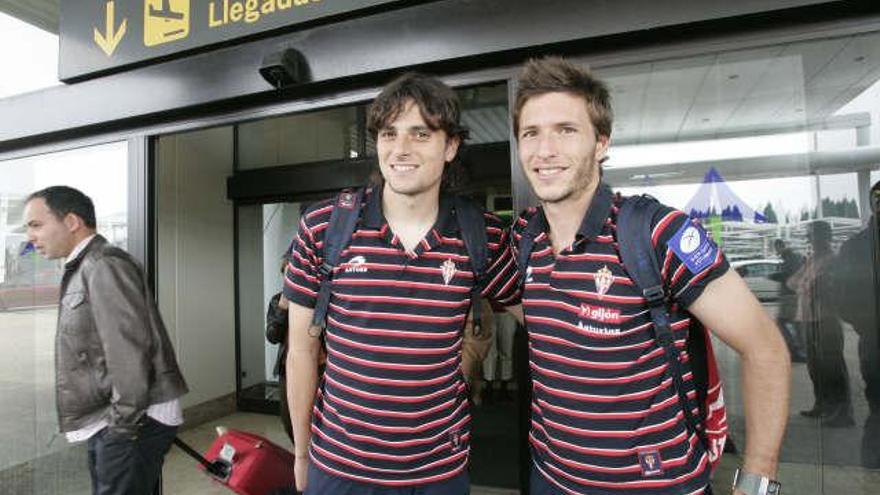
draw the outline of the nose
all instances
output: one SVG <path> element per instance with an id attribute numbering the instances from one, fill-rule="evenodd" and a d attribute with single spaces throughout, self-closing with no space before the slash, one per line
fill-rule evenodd
<path id="1" fill-rule="evenodd" d="M 394 157 L 406 157 L 410 155 L 411 149 L 411 142 L 409 136 L 405 134 L 400 135 L 395 139 L 393 148 L 392 149 Z"/>
<path id="2" fill-rule="evenodd" d="M 537 152 L 539 158 L 550 158 L 556 156 L 557 152 L 557 145 L 555 135 L 554 133 L 545 133 L 538 135 Z"/>

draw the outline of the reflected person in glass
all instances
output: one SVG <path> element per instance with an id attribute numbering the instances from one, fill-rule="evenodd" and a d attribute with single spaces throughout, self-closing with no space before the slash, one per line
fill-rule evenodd
<path id="1" fill-rule="evenodd" d="M 865 385 L 864 393 L 869 407 L 869 415 L 865 422 L 862 443 L 862 464 L 866 467 L 880 469 L 880 340 L 878 334 L 880 323 L 880 253 L 880 224 L 877 219 L 880 214 L 880 180 L 870 190 L 872 213 L 865 227 L 844 242 L 839 251 L 837 267 L 837 290 L 841 318 L 852 326 L 859 338 L 858 350 L 861 375 Z"/>
<path id="2" fill-rule="evenodd" d="M 812 408 L 799 412 L 802 416 L 821 419 L 823 425 L 830 427 L 850 427 L 854 425 L 848 372 L 843 355 L 843 330 L 838 317 L 838 307 L 834 284 L 837 261 L 831 246 L 832 232 L 830 224 L 822 220 L 815 220 L 807 226 L 807 237 L 813 252 L 797 272 L 789 278 L 787 285 L 798 294 L 796 318 L 806 339 L 807 361 L 808 372 L 813 385 L 815 403 Z"/>

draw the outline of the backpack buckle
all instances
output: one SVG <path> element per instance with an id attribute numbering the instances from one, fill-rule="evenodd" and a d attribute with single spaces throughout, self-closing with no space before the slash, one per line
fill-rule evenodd
<path id="1" fill-rule="evenodd" d="M 643 295 L 650 306 L 655 306 L 662 305 L 665 301 L 665 293 L 661 284 L 657 286 L 650 287 L 643 290 Z"/>
<path id="2" fill-rule="evenodd" d="M 318 272 L 322 277 L 323 278 L 328 278 L 332 272 L 333 268 L 333 266 L 326 262 L 323 262 L 318 268 Z"/>

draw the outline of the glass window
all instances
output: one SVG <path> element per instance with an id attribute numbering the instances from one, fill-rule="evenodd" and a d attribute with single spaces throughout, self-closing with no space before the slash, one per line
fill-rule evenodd
<path id="1" fill-rule="evenodd" d="M 70 445 L 58 432 L 54 398 L 54 337 L 56 326 L 59 284 L 63 270 L 63 260 L 45 260 L 28 247 L 22 219 L 25 198 L 32 192 L 53 185 L 67 185 L 78 188 L 91 197 L 95 203 L 98 231 L 112 243 L 125 248 L 127 241 L 127 143 L 115 143 L 99 146 L 0 162 L 0 244 L 3 250 L 0 260 L 0 372 L 0 480 L 0 493 L 87 494 L 90 490 L 84 444 Z"/>
<path id="2" fill-rule="evenodd" d="M 610 157 L 605 168 L 605 180 L 624 194 L 647 193 L 701 220 L 779 327 L 794 357 L 791 414 L 780 461 L 780 475 L 785 492 L 804 494 L 836 493 L 867 494 L 880 491 L 880 364 L 877 333 L 878 257 L 876 212 L 870 211 L 870 188 L 880 177 L 880 32 L 598 69 L 597 73 L 611 85 L 615 116 Z M 744 448 L 744 421 L 738 365 L 734 352 L 718 342 L 717 352 L 725 383 L 732 438 L 741 453 Z M 725 491 L 741 456 L 726 454 L 715 476 L 715 491 Z"/>
<path id="3" fill-rule="evenodd" d="M 363 131 L 362 106 L 348 106 L 251 122 L 238 125 L 238 170 L 247 170 L 259 168 L 337 160 L 357 159 L 362 155 Z"/>

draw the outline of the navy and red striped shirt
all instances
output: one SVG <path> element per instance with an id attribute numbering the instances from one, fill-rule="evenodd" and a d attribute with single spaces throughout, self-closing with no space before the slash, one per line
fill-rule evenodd
<path id="1" fill-rule="evenodd" d="M 391 486 L 411 486 L 438 482 L 460 474 L 467 465 L 470 448 L 470 420 L 466 388 L 461 369 L 462 332 L 471 303 L 470 294 L 475 281 L 470 262 L 449 198 L 442 197 L 437 222 L 413 252 L 407 252 L 390 228 L 381 211 L 381 191 L 366 192 L 358 227 L 332 276 L 332 292 L 326 326 L 327 365 L 314 403 L 310 457 L 315 466 L 330 474 L 362 482 Z M 322 262 L 323 239 L 335 202 L 323 202 L 309 209 L 303 216 L 293 247 L 284 293 L 291 302 L 313 308 L 319 288 L 318 269 Z M 485 213 L 489 263 L 482 296 L 507 304 L 518 303 L 517 272 L 505 230 L 498 216 Z"/>
<path id="2" fill-rule="evenodd" d="M 622 264 L 616 240 L 616 221 L 620 203 L 605 184 L 600 185 L 572 246 L 554 255 L 543 210 L 527 209 L 515 223 L 512 236 L 515 246 L 525 228 L 537 235 L 527 269 L 522 298 L 529 338 L 530 365 L 533 387 L 530 437 L 534 467 L 561 493 L 601 495 L 661 495 L 701 493 L 709 483 L 709 460 L 697 436 L 690 434 L 662 350 L 654 340 L 653 325 L 644 299 Z M 671 325 L 684 361 L 685 384 L 693 411 L 698 415 L 696 398 L 684 344 L 693 318 L 685 309 L 698 298 L 708 283 L 725 273 L 729 265 L 718 247 L 703 234 L 704 245 L 686 247 L 685 251 L 701 247 L 710 256 L 689 267 L 669 242 L 684 233 L 706 233 L 683 212 L 666 207 L 654 221 L 652 239 L 665 287 L 672 300 Z"/>

